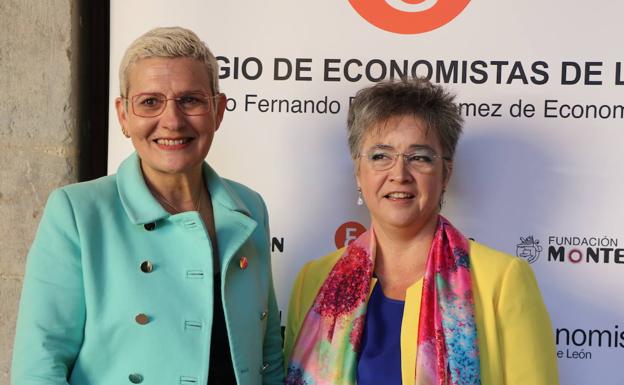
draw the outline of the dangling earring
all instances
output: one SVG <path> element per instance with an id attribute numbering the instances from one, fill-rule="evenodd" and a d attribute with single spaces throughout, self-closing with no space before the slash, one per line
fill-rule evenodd
<path id="1" fill-rule="evenodd" d="M 362 206 L 364 204 L 364 200 L 363 200 L 361 188 L 359 188 L 357 189 L 358 193 L 357 204 L 358 206 Z"/>
<path id="2" fill-rule="evenodd" d="M 125 127 L 122 126 L 121 130 L 122 130 L 123 135 L 127 138 L 129 138 L 130 137 L 127 132 L 125 128 Z"/>
<path id="3" fill-rule="evenodd" d="M 445 190 L 443 190 L 440 197 L 439 206 L 440 211 L 443 207 L 444 203 L 444 198 Z"/>

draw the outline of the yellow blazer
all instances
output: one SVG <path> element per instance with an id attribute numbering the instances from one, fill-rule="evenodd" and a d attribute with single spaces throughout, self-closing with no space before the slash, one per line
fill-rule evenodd
<path id="1" fill-rule="evenodd" d="M 482 385 L 555 385 L 559 384 L 554 337 L 551 322 L 532 271 L 525 261 L 471 241 L 470 246 L 471 271 L 474 294 L 477 331 L 479 342 Z M 289 362 L 302 323 L 324 281 L 345 249 L 340 249 L 324 257 L 307 263 L 298 274 L 291 295 L 285 334 L 285 360 Z M 407 289 L 405 303 L 405 308 L 401 329 L 401 364 L 403 385 L 413 385 L 416 361 L 416 353 L 420 305 L 422 290 L 422 279 Z"/>

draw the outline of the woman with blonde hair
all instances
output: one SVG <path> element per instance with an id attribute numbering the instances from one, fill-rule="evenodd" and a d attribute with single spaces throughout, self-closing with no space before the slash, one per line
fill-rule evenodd
<path id="1" fill-rule="evenodd" d="M 28 256 L 17 327 L 11 376 L 13 385 L 60 384 L 205 384 L 274 385 L 283 383 L 282 339 L 271 273 L 267 211 L 261 196 L 247 187 L 219 176 L 204 160 L 223 117 L 227 97 L 219 91 L 217 61 L 206 45 L 191 31 L 178 28 L 154 28 L 134 41 L 125 53 L 120 70 L 121 95 L 114 101 L 123 133 L 137 150 L 121 164 L 116 174 L 54 190 L 50 196 L 35 239 Z"/>

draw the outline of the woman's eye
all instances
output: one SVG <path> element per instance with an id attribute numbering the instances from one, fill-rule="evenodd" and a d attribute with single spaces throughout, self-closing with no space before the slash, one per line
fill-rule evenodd
<path id="1" fill-rule="evenodd" d="M 139 101 L 140 105 L 147 107 L 154 107 L 159 105 L 160 104 L 160 100 L 158 98 L 154 97 L 147 97 L 145 98 L 144 98 Z"/>
<path id="2" fill-rule="evenodd" d="M 179 103 L 186 106 L 192 106 L 201 103 L 201 101 L 198 97 L 194 96 L 183 96 L 179 98 Z"/>
<path id="3" fill-rule="evenodd" d="M 408 154 L 410 155 L 406 155 L 407 159 L 408 162 L 413 163 L 432 163 L 434 158 L 430 155 L 424 154 Z"/>
<path id="4" fill-rule="evenodd" d="M 371 153 L 370 159 L 373 161 L 381 161 L 390 159 L 391 157 L 389 154 L 385 153 L 373 153 L 372 155 Z"/>

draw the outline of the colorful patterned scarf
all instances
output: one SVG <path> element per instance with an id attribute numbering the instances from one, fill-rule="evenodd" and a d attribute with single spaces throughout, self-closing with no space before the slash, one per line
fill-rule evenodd
<path id="1" fill-rule="evenodd" d="M 480 385 L 480 365 L 469 262 L 467 239 L 440 215 L 429 254 L 424 277 L 418 331 L 415 385 Z M 348 246 L 327 277 L 304 321 L 294 347 L 286 379 L 286 385 L 356 385 L 357 361 L 366 314 L 366 308 L 374 265 L 376 242 L 372 228 Z"/>

